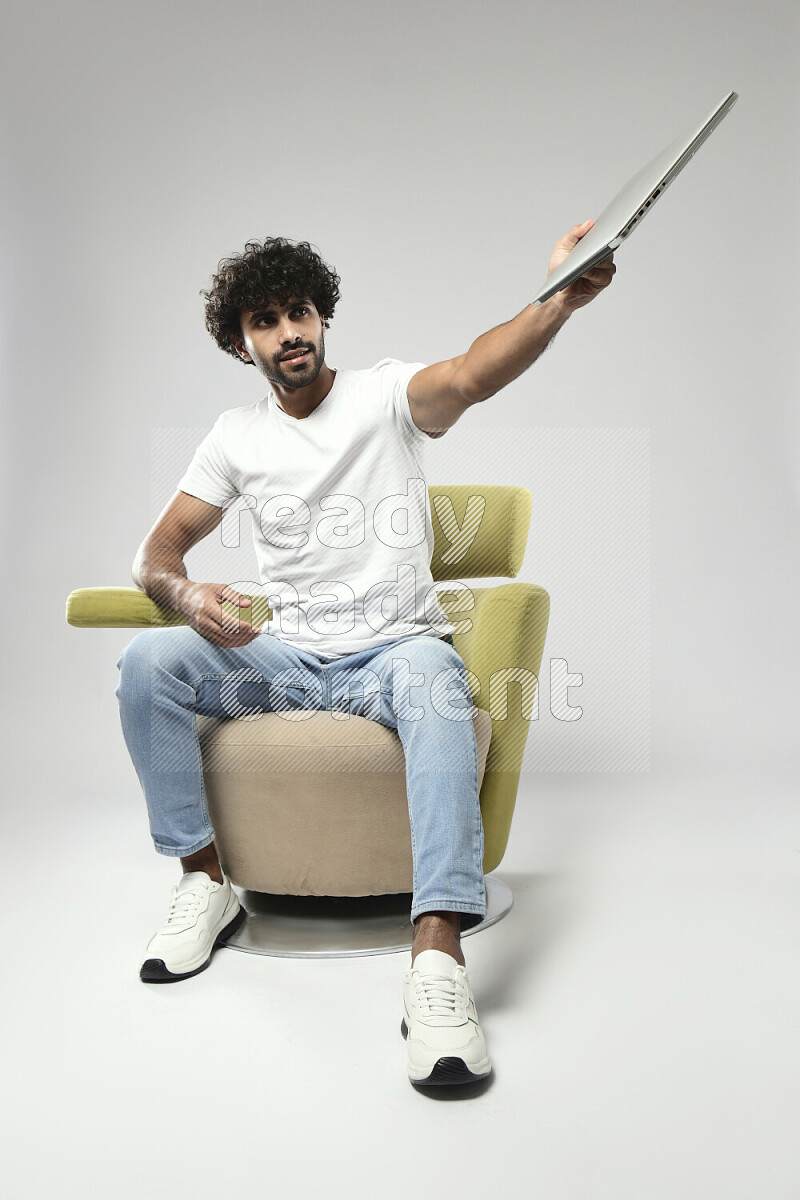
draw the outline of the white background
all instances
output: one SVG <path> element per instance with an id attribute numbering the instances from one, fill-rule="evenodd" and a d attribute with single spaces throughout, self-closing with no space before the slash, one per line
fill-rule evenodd
<path id="1" fill-rule="evenodd" d="M 709 2 L 296 4 L 130 3 L 3 4 L 3 562 L 6 567 L 4 830 L 7 841 L 9 1015 L 14 1081 L 6 1084 L 17 1196 L 188 1195 L 236 1180 L 237 1195 L 288 1194 L 409 1195 L 427 1180 L 473 1196 L 535 1184 L 542 1197 L 795 1197 L 797 1175 L 786 1118 L 796 1101 L 797 980 L 790 900 L 796 896 L 798 415 L 797 396 L 797 16 L 794 4 Z M 518 907 L 498 931 L 473 939 L 477 1000 L 493 1032 L 499 1079 L 470 1107 L 425 1103 L 403 1082 L 401 1053 L 382 1064 L 384 1030 L 395 1022 L 397 959 L 365 960 L 306 975 L 281 963 L 256 996 L 252 959 L 228 952 L 178 998 L 141 987 L 134 966 L 175 872 L 151 854 L 140 793 L 118 729 L 115 660 L 131 633 L 66 628 L 63 601 L 74 587 L 130 584 L 130 564 L 151 520 L 150 433 L 160 427 L 208 428 L 220 411 L 260 397 L 261 377 L 220 353 L 204 330 L 200 292 L 221 257 L 270 234 L 311 240 L 342 275 L 342 297 L 327 341 L 331 366 L 368 366 L 386 356 L 425 363 L 462 353 L 477 335 L 518 313 L 543 277 L 554 240 L 603 207 L 624 179 L 734 87 L 738 104 L 621 253 L 613 288 L 571 320 L 539 364 L 428 448 L 430 481 L 477 483 L 483 445 L 496 480 L 531 486 L 540 449 L 586 431 L 643 431 L 651 455 L 649 618 L 651 772 L 586 775 L 587 757 L 538 759 L 526 776 L 505 867 L 513 875 Z M 595 619 L 586 562 L 565 537 L 556 545 L 552 488 L 534 510 L 529 553 L 520 576 L 552 591 L 554 652 L 590 676 L 573 639 Z M 598 473 L 564 479 L 573 515 L 597 504 Z M 609 763 L 624 749 L 625 721 L 609 716 Z M 170 1126 L 192 1147 L 191 1166 L 170 1156 Z M 48 1137 L 58 1151 L 51 1174 L 39 1156 Z M 569 735 L 589 739 L 592 723 L 580 720 Z M 263 1027 L 261 1000 L 278 996 Z M 627 700 L 606 695 L 618 718 Z"/>

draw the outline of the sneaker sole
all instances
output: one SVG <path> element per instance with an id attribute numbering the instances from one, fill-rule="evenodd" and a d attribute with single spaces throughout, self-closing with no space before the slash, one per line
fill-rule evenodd
<path id="1" fill-rule="evenodd" d="M 190 971 L 182 973 L 171 973 L 162 959 L 148 959 L 142 964 L 139 974 L 142 981 L 148 983 L 168 983 L 180 981 L 194 976 L 205 970 L 209 965 L 214 952 L 218 945 L 235 932 L 244 922 L 247 916 L 246 910 L 240 906 L 236 915 L 217 935 L 206 960 L 198 967 Z"/>
<path id="2" fill-rule="evenodd" d="M 414 1086 L 450 1086 L 474 1083 L 488 1078 L 491 1073 L 491 1065 L 486 1072 L 478 1073 L 471 1071 L 462 1058 L 455 1056 L 447 1056 L 438 1059 L 429 1075 L 423 1078 L 415 1078 L 409 1074 L 409 1079 Z M 404 1017 L 401 1023 L 401 1032 L 404 1038 L 408 1038 L 408 1027 Z"/>

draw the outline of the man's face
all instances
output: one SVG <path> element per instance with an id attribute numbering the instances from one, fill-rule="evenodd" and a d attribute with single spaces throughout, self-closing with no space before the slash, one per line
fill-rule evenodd
<path id="1" fill-rule="evenodd" d="M 322 369 L 325 354 L 323 322 L 313 302 L 307 298 L 291 298 L 285 305 L 269 302 L 253 311 L 243 311 L 240 316 L 242 335 L 239 352 L 246 361 L 251 361 L 268 380 L 287 389 L 300 389 L 314 382 Z"/>

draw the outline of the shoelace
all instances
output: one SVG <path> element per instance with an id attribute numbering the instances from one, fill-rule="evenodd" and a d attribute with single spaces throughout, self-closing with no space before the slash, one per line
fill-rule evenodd
<path id="1" fill-rule="evenodd" d="M 467 1017 L 467 990 L 463 979 L 454 979 L 441 975 L 417 975 L 415 979 L 415 994 L 421 1014 L 444 1018 L 450 1018 L 454 1024 L 462 1023 Z"/>
<path id="2" fill-rule="evenodd" d="M 172 892 L 169 909 L 165 925 L 174 928 L 180 925 L 188 925 L 202 903 L 202 893 L 194 890 L 187 890 L 179 894 L 176 886 Z"/>

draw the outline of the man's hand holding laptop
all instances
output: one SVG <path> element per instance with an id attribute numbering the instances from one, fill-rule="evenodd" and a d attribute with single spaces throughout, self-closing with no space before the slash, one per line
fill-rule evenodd
<path id="1" fill-rule="evenodd" d="M 610 284 L 616 270 L 612 253 L 567 287 L 556 293 L 545 303 L 554 308 L 560 308 L 566 316 L 591 302 L 596 296 Z M 594 227 L 594 222 L 590 220 L 573 227 L 564 237 L 557 242 L 549 263 L 548 276 L 560 265 L 577 244 Z"/>

